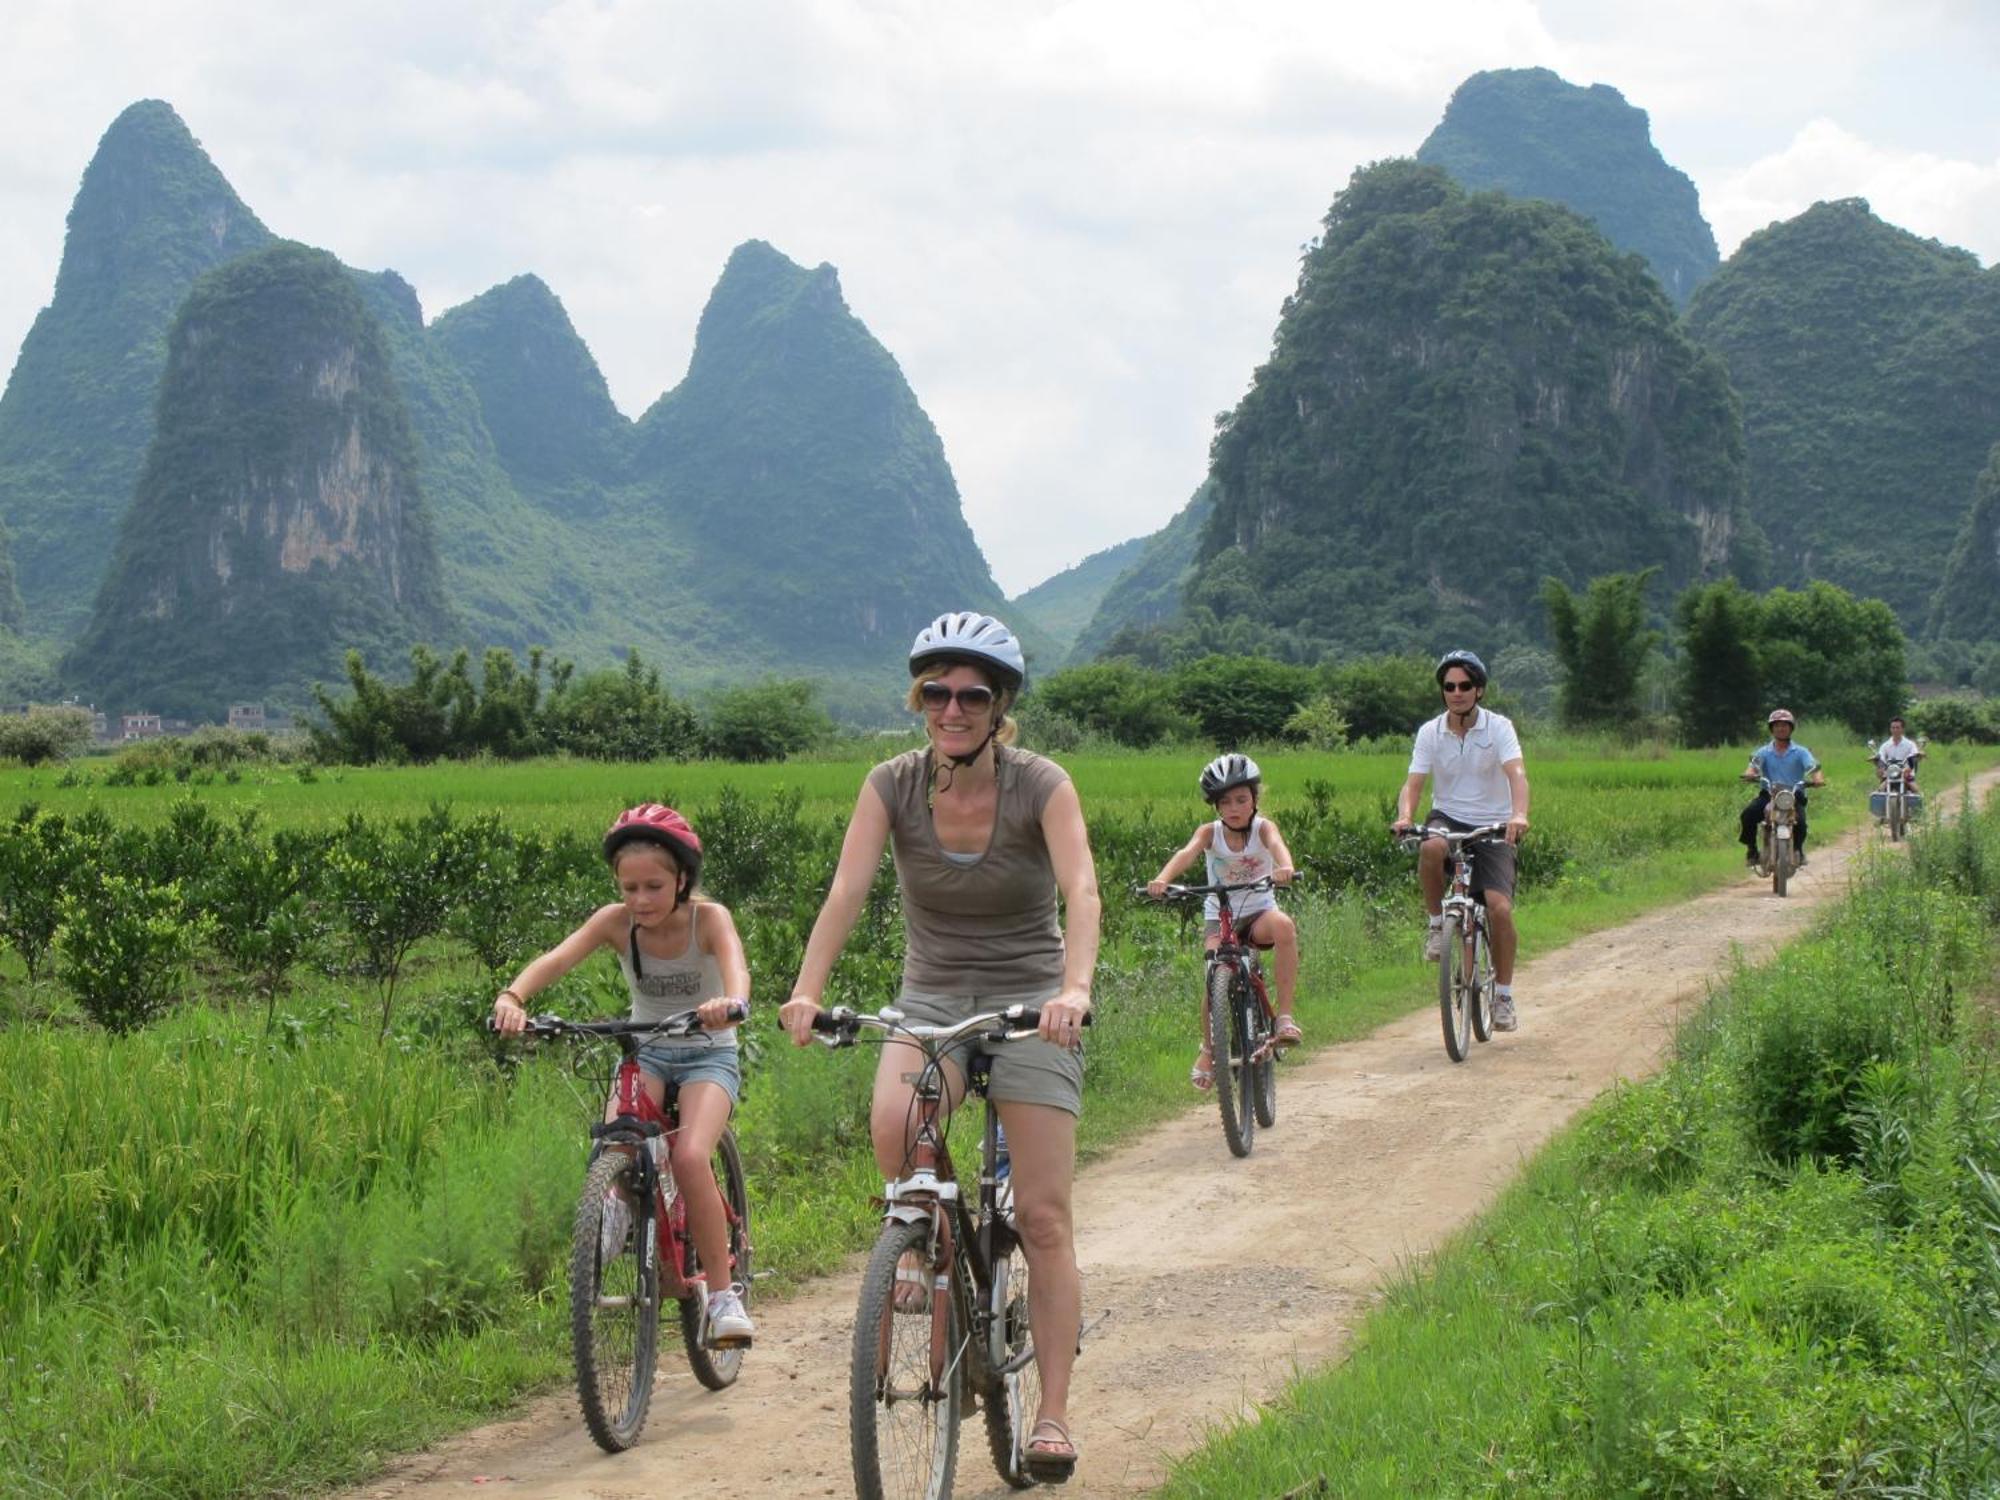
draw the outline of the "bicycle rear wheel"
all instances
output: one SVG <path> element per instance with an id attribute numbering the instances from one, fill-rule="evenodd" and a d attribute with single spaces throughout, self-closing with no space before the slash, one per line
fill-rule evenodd
<path id="1" fill-rule="evenodd" d="M 923 1261 L 927 1280 L 932 1256 L 932 1225 L 892 1221 L 886 1224 L 864 1271 L 850 1360 L 850 1429 L 853 1469 L 859 1500 L 948 1500 L 953 1485 L 964 1370 L 948 1369 L 939 1390 L 932 1379 L 934 1318 L 931 1293 L 922 1292 L 922 1307 L 897 1310 L 897 1269 L 904 1256 L 913 1252 Z M 955 1298 L 948 1316 L 947 1365 L 957 1349 Z"/>
<path id="2" fill-rule="evenodd" d="M 1248 1058 L 1238 1021 L 1234 992 L 1236 977 L 1225 962 L 1210 963 L 1207 972 L 1206 1020 L 1215 1086 L 1227 1148 L 1237 1157 L 1247 1157 L 1254 1143 L 1255 1122 L 1251 1107 Z"/>
<path id="3" fill-rule="evenodd" d="M 1469 1025 L 1465 947 L 1458 912 L 1448 912 L 1443 919 L 1441 931 L 1442 947 L 1438 969 L 1438 992 L 1442 1027 L 1447 1053 L 1454 1062 L 1463 1062 L 1469 1051 Z"/>
<path id="4" fill-rule="evenodd" d="M 607 1149 L 591 1164 L 574 1219 L 570 1263 L 572 1340 L 581 1412 L 592 1437 L 605 1451 L 619 1452 L 635 1444 L 644 1423 L 652 1391 L 660 1307 L 654 1218 L 632 1157 Z"/>
<path id="5" fill-rule="evenodd" d="M 1492 1033 L 1492 1013 L 1493 979 L 1489 933 L 1483 914 L 1476 922 L 1473 935 L 1473 962 L 1469 978 L 1471 993 L 1468 1007 L 1473 1035 L 1479 1043 L 1490 1041 Z"/>
<path id="6" fill-rule="evenodd" d="M 752 1275 L 746 1178 L 734 1133 L 725 1127 L 713 1157 L 715 1178 L 730 1220 L 729 1239 L 731 1265 L 721 1269 L 709 1283 L 711 1291 L 734 1282 L 739 1283 L 746 1310 L 751 1300 Z M 698 1381 L 709 1390 L 722 1390 L 738 1378 L 746 1347 L 708 1348 L 701 1341 L 701 1306 L 698 1298 L 691 1295 L 680 1300 L 678 1306 L 684 1343 L 690 1366 Z M 695 1275 L 708 1272 L 691 1253 Z"/>
<path id="7" fill-rule="evenodd" d="M 1025 1489 L 1037 1483 L 1025 1469 L 1025 1456 L 1041 1394 L 1039 1374 L 1033 1351 L 1028 1312 L 1029 1269 L 1025 1255 L 1011 1227 L 995 1226 L 996 1237 L 1004 1237 L 1007 1252 L 995 1255 L 988 1352 L 994 1383 L 984 1399 L 985 1421 L 992 1458 L 999 1476 L 1012 1488 Z"/>

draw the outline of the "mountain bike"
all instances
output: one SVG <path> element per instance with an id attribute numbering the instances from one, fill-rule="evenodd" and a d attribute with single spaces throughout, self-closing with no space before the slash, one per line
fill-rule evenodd
<path id="1" fill-rule="evenodd" d="M 1041 1013 L 1033 1006 L 1015 1005 L 943 1027 L 910 1023 L 892 1006 L 872 1015 L 837 1006 L 814 1017 L 813 1028 L 829 1047 L 854 1046 L 863 1030 L 919 1048 L 924 1061 L 915 1076 L 915 1132 L 899 1178 L 884 1185 L 884 1225 L 863 1274 L 851 1352 L 849 1406 L 853 1469 L 859 1500 L 948 1500 L 953 1486 L 960 1419 L 968 1401 L 983 1405 L 991 1457 L 1002 1480 L 1015 1489 L 1034 1485 L 1026 1453 L 1041 1397 L 1028 1314 L 1029 1268 L 1011 1216 L 1011 1199 L 998 1174 L 998 1113 L 989 1103 L 985 1111 L 975 1202 L 969 1204 L 954 1171 L 944 1124 L 946 1083 L 942 1060 L 956 1042 L 975 1037 L 986 1047 L 1034 1037 Z M 986 1059 L 976 1055 L 967 1080 L 969 1091 L 985 1097 L 989 1077 Z M 900 1269 L 908 1256 L 921 1262 L 923 1283 L 914 1297 Z"/>
<path id="2" fill-rule="evenodd" d="M 1760 777 L 1759 782 L 1767 797 L 1759 845 L 1759 872 L 1771 879 L 1774 896 L 1786 897 L 1789 878 L 1798 868 L 1799 860 L 1796 843 L 1797 799 L 1805 788 L 1805 783 L 1787 784 Z"/>
<path id="3" fill-rule="evenodd" d="M 1868 746 L 1871 760 L 1881 773 L 1881 784 L 1870 797 L 1870 810 L 1877 822 L 1885 824 L 1892 842 L 1900 841 L 1912 818 L 1921 814 L 1924 799 L 1915 784 L 1916 761 L 1921 759 L 1922 751 L 1910 758 L 1885 762 L 1879 759 L 1878 747 L 1871 741 Z"/>
<path id="4" fill-rule="evenodd" d="M 1417 852 L 1427 838 L 1446 842 L 1447 888 L 1442 903 L 1441 950 L 1438 962 L 1438 995 L 1445 1047 L 1453 1062 L 1464 1062 L 1470 1051 L 1470 1038 L 1483 1043 L 1491 1039 L 1495 983 L 1486 906 L 1471 892 L 1471 844 L 1505 834 L 1505 824 L 1491 824 L 1459 833 L 1432 826 L 1417 827 L 1399 841 L 1408 852 Z"/>
<path id="5" fill-rule="evenodd" d="M 1204 1033 L 1215 1074 L 1215 1088 L 1226 1144 L 1234 1157 L 1246 1157 L 1252 1150 L 1257 1126 L 1273 1127 L 1277 1118 L 1275 1014 L 1264 980 L 1261 952 L 1240 937 L 1234 924 L 1229 896 L 1272 890 L 1275 883 L 1269 876 L 1241 884 L 1168 885 L 1158 900 L 1198 902 L 1213 894 L 1217 899 L 1220 943 L 1206 958 L 1204 973 Z M 1137 885 L 1134 894 L 1149 895 L 1146 885 Z"/>
<path id="6" fill-rule="evenodd" d="M 654 1107 L 642 1086 L 638 1052 L 647 1039 L 694 1036 L 702 1029 L 692 1009 L 659 1022 L 629 1021 L 578 1022 L 547 1014 L 529 1019 L 522 1035 L 543 1039 L 611 1039 L 623 1053 L 614 1075 L 614 1118 L 591 1126 L 593 1146 L 573 1222 L 570 1256 L 571 1332 L 580 1407 L 591 1437 L 607 1452 L 620 1452 L 636 1443 L 651 1400 L 662 1299 L 676 1300 L 687 1359 L 697 1380 L 711 1391 L 726 1388 L 737 1379 L 747 1345 L 711 1348 L 702 1341 L 707 1284 L 687 1220 L 686 1206 L 666 1165 L 672 1136 L 679 1127 L 676 1091 L 669 1089 L 663 1107 Z M 741 1155 L 732 1131 L 725 1126 L 712 1161 L 728 1224 L 730 1263 L 722 1279 L 741 1284 L 746 1305 L 753 1276 L 748 1199 Z"/>

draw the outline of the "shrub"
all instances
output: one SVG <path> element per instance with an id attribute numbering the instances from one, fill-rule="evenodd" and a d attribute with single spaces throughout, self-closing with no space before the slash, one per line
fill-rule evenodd
<path id="1" fill-rule="evenodd" d="M 1285 726 L 1311 694 L 1314 677 L 1309 669 L 1255 656 L 1208 655 L 1181 667 L 1171 675 L 1175 704 L 1194 721 L 1203 737 L 1221 749 L 1232 749 L 1252 740 L 1274 740 L 1283 737 Z"/>
<path id="2" fill-rule="evenodd" d="M 1330 695 L 1322 694 L 1296 711 L 1284 726 L 1285 736 L 1317 750 L 1330 751 L 1342 749 L 1347 742 L 1348 722 Z"/>
<path id="3" fill-rule="evenodd" d="M 589 674 L 570 686 L 561 686 L 546 708 L 546 733 L 551 746 L 578 756 L 605 761 L 640 761 L 693 756 L 700 747 L 700 726 L 693 711 L 665 691 L 657 668 L 645 668 L 637 651 L 629 651 L 623 668 Z"/>
<path id="4" fill-rule="evenodd" d="M 1925 700 L 1915 705 L 1909 712 L 1912 732 L 1941 743 L 2000 744 L 2000 700 L 1982 700 L 1968 696 L 1954 695 Z"/>
<path id="5" fill-rule="evenodd" d="M 89 745 L 92 735 L 92 717 L 87 710 L 72 706 L 47 707 L 38 705 L 30 708 L 25 716 L 8 715 L 0 718 L 0 759 L 16 760 L 28 767 L 69 758 Z"/>
<path id="6" fill-rule="evenodd" d="M 1419 655 L 1374 655 L 1321 668 L 1320 675 L 1326 693 L 1348 722 L 1351 741 L 1389 735 L 1405 742 L 1419 725 L 1439 711 L 1433 662 Z"/>
<path id="7" fill-rule="evenodd" d="M 1126 661 L 1107 661 L 1069 668 L 1051 676 L 1034 689 L 1028 709 L 1072 722 L 1085 730 L 1136 748 L 1148 747 L 1174 731 L 1180 721 L 1165 674 Z"/>
<path id="8" fill-rule="evenodd" d="M 181 996 L 192 956 L 209 929 L 210 918 L 183 915 L 183 891 L 177 883 L 154 885 L 101 870 L 62 895 L 55 944 L 59 957 L 58 974 L 90 1017 L 108 1030 L 122 1032 L 136 1029 Z"/>
<path id="9" fill-rule="evenodd" d="M 12 823 L 0 830 L 0 933 L 22 958 L 30 983 L 34 983 L 60 923 L 60 899 L 67 883 L 75 878 L 81 855 L 69 826 L 59 814 L 40 815 L 34 807 L 25 805 Z"/>
<path id="10" fill-rule="evenodd" d="M 816 687 L 807 680 L 769 680 L 724 691 L 711 704 L 701 731 L 705 752 L 713 758 L 752 762 L 780 760 L 830 738 L 834 730 L 831 720 L 818 705 Z"/>

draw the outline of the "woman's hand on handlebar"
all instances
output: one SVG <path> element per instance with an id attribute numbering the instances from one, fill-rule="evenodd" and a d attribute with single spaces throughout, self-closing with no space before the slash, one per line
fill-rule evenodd
<path id="1" fill-rule="evenodd" d="M 803 1047 L 811 1043 L 813 1019 L 822 1011 L 817 997 L 801 994 L 795 994 L 779 1008 L 779 1023 L 790 1036 L 795 1046 Z"/>
<path id="2" fill-rule="evenodd" d="M 502 1035 L 515 1035 L 521 1033 L 527 1025 L 528 1018 L 524 1005 L 512 990 L 503 990 L 495 999 L 491 1020 L 492 1029 Z"/>
<path id="3" fill-rule="evenodd" d="M 1067 989 L 1042 1005 L 1038 1030 L 1043 1039 L 1072 1050 L 1081 1045 L 1081 1034 L 1085 1018 L 1090 1013 L 1091 1003 L 1088 993 L 1081 990 Z"/>

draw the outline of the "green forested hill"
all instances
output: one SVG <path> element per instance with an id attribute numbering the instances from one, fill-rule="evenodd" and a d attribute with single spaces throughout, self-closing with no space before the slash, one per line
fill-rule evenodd
<path id="1" fill-rule="evenodd" d="M 1071 652 L 1071 660 L 1083 661 L 1102 653 L 1124 630 L 1142 630 L 1166 621 L 1179 612 L 1183 589 L 1193 570 L 1214 500 L 1213 485 L 1205 481 L 1166 526 L 1146 538 L 1136 559 L 1105 591 L 1096 611 L 1079 634 Z"/>
<path id="2" fill-rule="evenodd" d="M 1438 168 L 1395 159 L 1359 171 L 1335 201 L 1280 318 L 1272 356 L 1215 439 L 1211 473 L 1217 499 L 1186 600 L 1224 620 L 1261 623 L 1299 652 L 1396 650 L 1460 638 L 1500 644 L 1540 625 L 1537 589 L 1545 574 L 1575 585 L 1604 572 L 1659 564 L 1668 588 L 1730 569 L 1755 577 L 1757 549 L 1742 514 L 1744 469 L 1738 412 L 1721 363 L 1687 338 L 1657 281 L 1576 213 L 1552 203 L 1465 192 Z"/>
<path id="3" fill-rule="evenodd" d="M 1442 120 L 1418 150 L 1418 160 L 1442 167 L 1468 189 L 1495 189 L 1519 198 L 1543 198 L 1565 204 L 1594 222 L 1614 245 L 1642 255 L 1677 307 L 1684 306 L 1698 285 L 1717 269 L 1720 255 L 1691 180 L 1664 160 L 1651 140 L 1648 115 L 1607 84 L 1577 87 L 1545 68 L 1493 70 L 1474 74 L 1455 91 Z"/>
<path id="4" fill-rule="evenodd" d="M 1076 564 L 1048 578 L 1008 601 L 1009 617 L 1034 622 L 1060 658 L 1068 654 L 1078 635 L 1094 616 L 1107 590 L 1138 560 L 1150 538 L 1137 537 L 1092 554 Z"/>
<path id="5" fill-rule="evenodd" d="M 1858 198 L 1825 203 L 1749 237 L 1688 308 L 1688 327 L 1725 358 L 1743 403 L 1752 511 L 1771 539 L 1778 583 L 1824 578 L 1857 593 L 1886 599 L 1913 633 L 1923 627 L 1981 467 L 2000 432 L 2000 270 L 1981 270 L 1975 256 L 1885 224 Z"/>
<path id="6" fill-rule="evenodd" d="M 166 355 L 166 334 L 189 287 L 205 270 L 269 242 L 271 236 L 238 197 L 170 106 L 148 99 L 126 109 L 105 132 L 74 199 L 54 295 L 31 327 L 0 402 L 0 523 L 7 531 L 27 630 L 37 637 L 70 636 L 81 626 L 110 559 L 120 517 L 129 502 L 152 431 L 155 390 Z"/>
<path id="7" fill-rule="evenodd" d="M 282 242 L 218 268 L 195 284 L 173 325 L 152 444 L 89 625 L 64 667 L 116 703 L 182 714 L 212 714 L 220 697 L 303 705 L 313 679 L 337 677 L 343 650 L 356 645 L 380 658 L 452 633 L 417 471 L 416 443 L 380 327 L 347 271 L 327 253 Z"/>
<path id="8" fill-rule="evenodd" d="M 1931 635 L 1973 641 L 2000 641 L 2000 443 L 1989 451 L 1987 462 L 1975 486 L 1973 499 L 1947 563 L 1930 618 Z"/>
<path id="9" fill-rule="evenodd" d="M 846 306 L 833 266 L 804 269 L 764 242 L 750 241 L 734 251 L 702 315 L 688 375 L 640 419 L 634 480 L 652 491 L 692 551 L 689 564 L 662 577 L 661 588 L 695 591 L 727 608 L 729 638 L 739 652 L 799 668 L 857 669 L 898 664 L 919 627 L 945 608 L 1002 609 L 1004 601 L 966 522 L 941 442 L 893 358 Z"/>
<path id="10" fill-rule="evenodd" d="M 602 512 L 605 489 L 618 483 L 628 460 L 633 425 L 616 409 L 603 376 L 556 295 L 537 276 L 522 275 L 440 315 L 429 332 L 463 370 L 478 398 L 480 411 L 502 466 L 521 493 L 552 514 L 588 517 Z"/>

